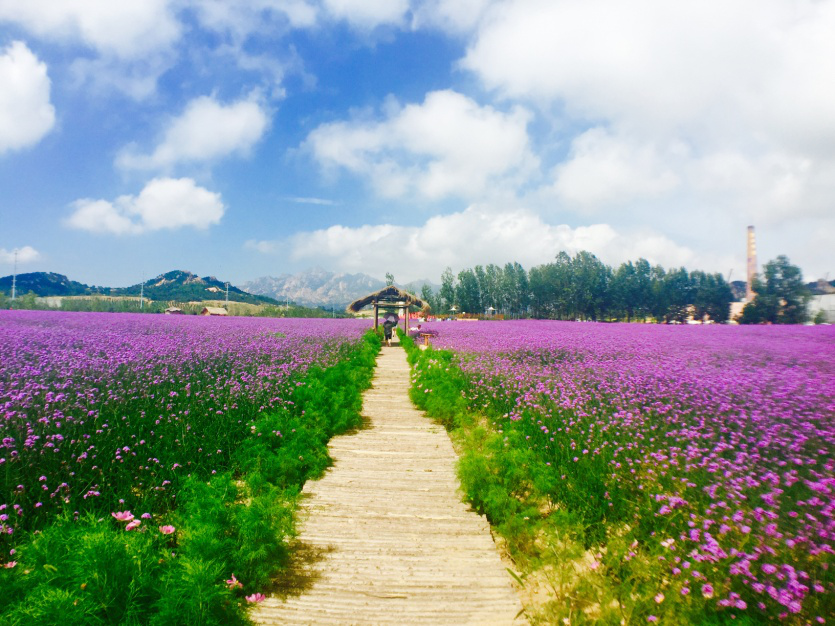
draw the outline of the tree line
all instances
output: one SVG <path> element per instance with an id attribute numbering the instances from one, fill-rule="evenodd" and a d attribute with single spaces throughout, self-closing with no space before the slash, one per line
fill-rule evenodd
<path id="1" fill-rule="evenodd" d="M 661 323 L 682 323 L 692 314 L 695 319 L 708 318 L 717 323 L 728 322 L 730 315 L 730 305 L 735 299 L 730 285 L 721 274 L 687 270 L 683 267 L 667 269 L 643 259 L 623 263 L 616 268 L 607 265 L 590 252 L 580 251 L 573 257 L 561 251 L 552 262 L 534 267 L 527 271 L 518 263 L 479 265 L 459 271 L 456 276 L 450 267 L 443 272 L 437 293 L 428 285 L 422 286 L 421 297 L 435 314 L 441 316 L 464 313 L 489 315 L 500 314 L 508 318 L 526 317 L 563 320 L 651 320 Z M 768 305 L 763 305 L 760 296 L 746 307 L 743 321 L 750 323 L 804 321 L 806 313 L 804 296 L 799 292 L 783 298 L 790 282 L 792 290 L 798 284 L 804 289 L 799 269 L 792 266 L 784 256 L 765 265 L 764 278 L 754 285 L 758 293 L 768 294 Z M 787 299 L 793 304 L 792 315 L 778 319 L 782 304 Z"/>
<path id="2" fill-rule="evenodd" d="M 176 306 L 186 315 L 199 315 L 206 304 L 216 306 L 217 303 L 162 301 L 145 298 L 143 305 L 138 298 L 95 296 L 88 297 L 62 298 L 60 305 L 52 306 L 31 291 L 19 296 L 14 300 L 0 290 L 0 309 L 82 312 L 133 313 L 162 314 L 170 306 Z M 245 317 L 323 318 L 330 317 L 344 318 L 349 316 L 343 309 L 305 307 L 292 302 L 287 305 L 261 304 L 260 306 L 230 301 L 227 309 L 230 316 Z"/>

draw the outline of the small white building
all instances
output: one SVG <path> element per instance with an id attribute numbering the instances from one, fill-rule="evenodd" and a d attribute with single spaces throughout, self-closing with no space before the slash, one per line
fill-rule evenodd
<path id="1" fill-rule="evenodd" d="M 219 307 L 204 307 L 199 315 L 206 316 L 227 316 L 228 312 L 225 308 Z"/>
<path id="2" fill-rule="evenodd" d="M 822 295 L 816 295 L 811 298 L 808 308 L 810 317 L 813 321 L 820 311 L 823 313 L 823 321 L 827 323 L 835 323 L 835 294 L 824 294 Z"/>

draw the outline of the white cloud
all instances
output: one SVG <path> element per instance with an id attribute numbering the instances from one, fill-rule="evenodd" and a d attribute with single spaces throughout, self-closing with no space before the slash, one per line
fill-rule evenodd
<path id="1" fill-rule="evenodd" d="M 117 156 L 117 165 L 122 168 L 143 170 L 168 169 L 181 163 L 191 163 L 211 161 L 233 154 L 246 155 L 267 130 L 270 121 L 267 113 L 256 100 L 252 98 L 225 105 L 210 97 L 204 96 L 191 101 L 180 116 L 170 121 L 155 149 L 149 154 L 136 153 L 136 146 L 129 146 Z"/>
<path id="2" fill-rule="evenodd" d="M 334 206 L 338 204 L 337 202 L 333 200 L 315 197 L 288 197 L 285 199 L 295 203 L 301 204 L 305 204 L 323 206 Z"/>
<path id="3" fill-rule="evenodd" d="M 102 53 L 125 58 L 137 58 L 170 46 L 180 37 L 181 27 L 174 14 L 172 0 L 61 0 L 40 0 L 36 2 L 22 2 L 18 0 L 0 0 L 0 21 L 9 21 L 19 25 L 35 35 L 61 41 L 80 42 Z"/>
<path id="4" fill-rule="evenodd" d="M 554 171 L 554 190 L 567 209 L 617 210 L 626 199 L 636 203 L 668 195 L 673 205 L 714 207 L 707 214 L 734 211 L 752 220 L 788 221 L 803 217 L 815 218 L 831 211 L 835 185 L 835 36 L 835 0 L 707 0 L 691 3 L 645 0 L 625 3 L 614 0 L 511 0 L 490 5 L 460 66 L 473 72 L 487 87 L 503 98 L 534 103 L 556 121 L 555 129 L 571 144 L 571 152 Z"/>
<path id="5" fill-rule="evenodd" d="M 95 97 L 108 98 L 114 90 L 120 92 L 137 101 L 147 100 L 155 95 L 159 78 L 173 66 L 173 55 L 160 53 L 143 58 L 127 61 L 110 56 L 90 58 L 80 57 L 72 61 L 69 68 L 69 75 L 76 90 L 88 92 Z"/>
<path id="6" fill-rule="evenodd" d="M 516 106 L 507 114 L 488 106 L 481 107 L 474 101 L 456 92 L 447 90 L 428 93 L 423 104 L 411 104 L 403 107 L 390 103 L 386 120 L 339 122 L 321 125 L 308 136 L 305 144 L 324 167 L 345 169 L 357 175 L 366 177 L 381 196 L 396 197 L 417 194 L 433 199 L 451 196 L 477 197 L 498 184 L 526 175 L 537 163 L 531 152 L 526 128 L 530 117 L 528 111 Z"/>
<path id="7" fill-rule="evenodd" d="M 247 241 L 243 244 L 245 249 L 252 250 L 265 254 L 273 254 L 279 251 L 280 247 L 279 243 L 275 241 L 258 240 L 252 239 Z"/>
<path id="8" fill-rule="evenodd" d="M 494 6 L 461 64 L 479 75 L 486 85 L 511 96 L 563 102 L 573 115 L 585 118 L 603 117 L 623 123 L 670 129 L 698 122 L 702 116 L 753 114 L 759 121 L 763 116 L 786 115 L 787 123 L 798 108 L 823 109 L 823 103 L 835 103 L 835 88 L 812 78 L 830 74 L 835 64 L 835 41 L 823 35 L 835 26 L 835 8 L 830 0 L 800 0 L 791 4 L 778 0 L 706 0 L 685 5 L 658 0 L 638 0 L 628 4 L 613 0 L 590 0 L 582 3 L 565 0 L 514 0 Z M 774 112 L 762 105 L 783 102 Z M 786 105 L 785 93 L 793 93 L 792 104 Z M 811 105 L 798 95 L 797 90 L 810 97 Z"/>
<path id="9" fill-rule="evenodd" d="M 264 253 L 287 252 L 294 261 L 305 261 L 339 267 L 341 271 L 380 274 L 383 270 L 392 271 L 403 281 L 439 275 L 449 265 L 456 271 L 473 265 L 517 261 L 527 268 L 551 261 L 560 250 L 573 254 L 581 250 L 593 252 L 608 263 L 618 263 L 643 256 L 653 262 L 671 266 L 691 263 L 697 259 L 692 251 L 655 232 L 619 232 L 605 223 L 573 228 L 566 225 L 549 224 L 533 212 L 522 208 L 473 205 L 464 211 L 430 218 L 421 226 L 398 226 L 390 224 L 368 225 L 354 228 L 337 225 L 326 229 L 299 233 L 282 242 L 252 240 L 246 246 Z"/>
<path id="10" fill-rule="evenodd" d="M 5 248 L 0 248 L 0 263 L 9 264 L 11 265 L 15 263 L 15 258 L 18 265 L 26 264 L 40 259 L 41 255 L 36 249 L 30 246 L 23 246 L 23 247 L 10 250 L 6 250 Z"/>
<path id="11" fill-rule="evenodd" d="M 11 22 L 44 41 L 55 42 L 69 46 L 82 46 L 94 52 L 93 56 L 77 56 L 70 64 L 70 72 L 79 89 L 91 89 L 105 92 L 118 90 L 137 100 L 146 99 L 155 93 L 157 80 L 172 65 L 176 45 L 182 35 L 182 27 L 175 13 L 181 0 L 39 0 L 35 2 L 23 2 L 19 0 L 0 0 L 0 23 Z"/>
<path id="12" fill-rule="evenodd" d="M 602 128 L 594 128 L 574 138 L 568 159 L 555 168 L 554 176 L 555 180 L 554 191 L 568 205 L 582 208 L 618 205 L 640 199 L 656 197 L 674 189 L 679 184 L 679 177 L 670 169 L 666 159 L 661 157 L 651 146 L 635 144 L 621 137 L 615 137 Z"/>
<path id="13" fill-rule="evenodd" d="M 66 222 L 70 227 L 96 233 L 135 234 L 166 229 L 171 230 L 187 227 L 204 230 L 210 226 L 219 223 L 225 211 L 220 195 L 200 187 L 192 179 L 155 178 L 146 184 L 138 196 L 124 195 L 112 202 L 105 200 L 82 199 L 73 203 L 74 211 Z"/>
<path id="14" fill-rule="evenodd" d="M 324 7 L 331 16 L 337 19 L 342 19 L 359 28 L 370 30 L 378 26 L 386 24 L 398 24 L 403 21 L 409 8 L 409 0 L 323 0 Z"/>
<path id="15" fill-rule="evenodd" d="M 47 67 L 28 48 L 23 42 L 15 41 L 0 53 L 0 134 L 0 155 L 7 151 L 27 147 L 36 143 L 52 129 L 55 123 L 55 110 L 50 101 L 50 80 L 47 74 Z"/>
<path id="16" fill-rule="evenodd" d="M 288 26 L 296 28 L 312 27 L 317 23 L 318 10 L 315 4 L 302 0 L 191 0 L 190 4 L 202 26 L 207 29 L 231 34 L 234 39 L 243 40 L 253 32 L 264 31 L 277 27 L 276 22 L 285 21 Z"/>
<path id="17" fill-rule="evenodd" d="M 495 0 L 426 0 L 417 4 L 413 10 L 413 28 L 417 29 L 431 27 L 455 34 L 465 34 L 470 32 L 478 23 L 490 5 L 495 3 Z"/>

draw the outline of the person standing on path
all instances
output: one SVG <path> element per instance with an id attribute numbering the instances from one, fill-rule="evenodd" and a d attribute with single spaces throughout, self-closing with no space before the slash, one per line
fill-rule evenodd
<path id="1" fill-rule="evenodd" d="M 393 329 L 396 324 L 396 320 L 392 319 L 391 317 L 387 317 L 383 324 L 384 334 L 384 338 L 388 347 L 391 347 L 391 342 L 393 331 Z"/>

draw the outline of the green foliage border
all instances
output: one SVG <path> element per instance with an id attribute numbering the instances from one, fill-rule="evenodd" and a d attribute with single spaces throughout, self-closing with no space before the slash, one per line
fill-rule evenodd
<path id="1" fill-rule="evenodd" d="M 125 532 L 123 523 L 103 518 L 65 516 L 47 528 L 33 533 L 17 548 L 15 568 L 0 568 L 0 623 L 11 625 L 130 624 L 249 624 L 247 594 L 269 591 L 289 561 L 289 541 L 295 534 L 295 514 L 300 491 L 306 480 L 319 478 L 331 462 L 326 446 L 332 436 L 361 426 L 362 391 L 369 388 L 381 343 L 376 333 L 368 331 L 361 345 L 346 359 L 329 369 L 313 368 L 294 392 L 292 409 L 258 415 L 250 426 L 254 436 L 235 452 L 238 471 L 219 473 L 206 482 L 192 477 L 183 483 L 174 515 L 163 522 L 175 526 L 177 532 L 167 536 L 158 531 L 159 519 L 148 523 L 148 532 Z M 230 587 L 226 582 L 234 574 L 243 588 Z"/>

